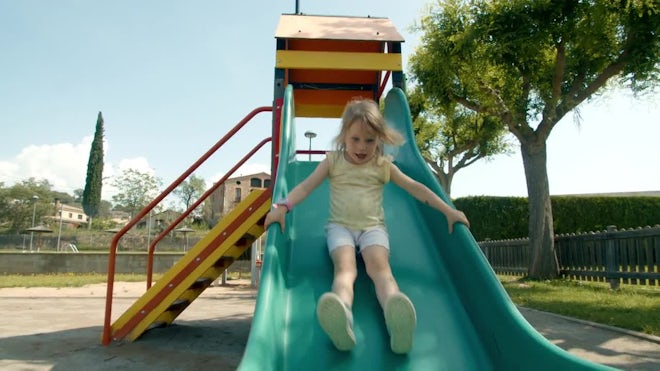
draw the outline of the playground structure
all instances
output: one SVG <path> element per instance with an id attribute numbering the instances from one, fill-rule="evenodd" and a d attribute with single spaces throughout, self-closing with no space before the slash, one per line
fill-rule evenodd
<path id="1" fill-rule="evenodd" d="M 296 154 L 322 153 L 295 149 L 295 119 L 303 117 L 339 118 L 346 102 L 357 96 L 380 101 L 391 78 L 392 87 L 384 99 L 384 115 L 389 124 L 404 135 L 405 145 L 386 149 L 403 172 L 426 185 L 451 204 L 422 158 L 415 144 L 409 108 L 405 97 L 401 47 L 404 40 L 389 20 L 382 18 L 282 15 L 275 34 L 276 50 L 273 105 L 254 110 L 113 237 L 110 254 L 105 319 L 102 341 L 105 346 L 112 341 L 135 340 L 152 327 L 171 324 L 214 280 L 264 232 L 264 218 L 274 199 L 279 199 L 314 170 L 317 162 L 297 160 Z M 316 322 L 315 305 L 318 297 L 330 288 L 333 271 L 326 247 L 323 227 L 328 215 L 328 186 L 326 182 L 287 215 L 287 230 L 283 235 L 278 226 L 271 227 L 267 239 L 254 318 L 247 346 L 240 366 L 240 370 L 279 370 L 320 368 L 350 370 L 513 370 L 586 370 L 607 368 L 576 358 L 547 341 L 528 324 L 508 297 L 467 228 L 459 224 L 450 236 L 444 216 L 422 204 L 394 185 L 386 185 L 384 193 L 386 219 L 391 239 L 391 265 L 400 286 L 416 305 L 418 320 L 413 349 L 407 356 L 395 355 L 389 349 L 389 338 L 373 288 L 361 262 L 355 289 L 354 317 L 357 346 L 350 352 L 338 352 Z M 120 238 L 255 115 L 262 112 L 272 112 L 272 137 L 265 138 L 195 203 L 156 238 L 149 247 L 147 290 L 130 308 L 112 323 L 112 297 L 117 245 Z M 152 260 L 156 244 L 258 150 L 272 140 L 272 188 L 253 192 L 225 217 L 174 266 L 152 285 Z"/>

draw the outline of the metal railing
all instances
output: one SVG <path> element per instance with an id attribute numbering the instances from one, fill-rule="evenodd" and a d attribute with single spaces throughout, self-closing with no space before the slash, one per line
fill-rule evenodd
<path id="1" fill-rule="evenodd" d="M 592 232 L 577 234 L 567 234 L 555 236 L 555 247 L 561 275 L 567 278 L 589 281 L 608 282 L 612 288 L 617 288 L 621 283 L 639 285 L 660 286 L 660 226 L 648 227 L 624 230 L 617 230 L 615 226 L 609 226 L 606 231 Z M 478 243 L 494 271 L 500 274 L 525 274 L 528 270 L 530 253 L 529 240 L 525 238 L 511 240 L 483 241 Z"/>
<path id="2" fill-rule="evenodd" d="M 119 231 L 114 236 L 111 243 L 108 259 L 108 272 L 105 315 L 104 326 L 102 338 L 102 344 L 105 345 L 109 344 L 111 340 L 111 325 L 112 305 L 117 247 L 120 239 L 178 186 L 186 179 L 232 137 L 259 113 L 273 111 L 272 106 L 262 106 L 253 110 L 247 115 L 181 175 L 174 181 L 158 196 L 153 200 Z M 250 156 L 268 141 L 272 140 L 272 138 L 266 138 L 251 152 Z M 149 260 L 148 266 L 153 267 L 153 252 L 150 244 Z M 170 225 L 175 227 L 188 214 L 186 214 Z M 205 196 L 211 195 L 208 191 Z M 186 211 L 191 212 L 194 208 Z"/>

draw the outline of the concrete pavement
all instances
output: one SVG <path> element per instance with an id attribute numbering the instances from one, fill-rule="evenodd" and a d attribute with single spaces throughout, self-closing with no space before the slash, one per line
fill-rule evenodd
<path id="1" fill-rule="evenodd" d="M 0 288 L 0 369 L 12 371 L 25 370 L 156 370 L 187 370 L 198 369 L 235 370 L 239 363 L 248 337 L 257 290 L 250 288 L 249 281 L 232 281 L 226 286 L 208 288 L 169 328 L 150 330 L 135 343 L 115 343 L 104 347 L 100 343 L 104 313 L 106 284 L 89 285 L 79 288 Z M 520 312 L 539 332 L 555 344 L 580 357 L 625 370 L 660 370 L 660 338 L 631 332 L 523 308 Z M 145 290 L 144 283 L 117 282 L 115 286 L 113 312 L 113 318 L 119 317 Z"/>

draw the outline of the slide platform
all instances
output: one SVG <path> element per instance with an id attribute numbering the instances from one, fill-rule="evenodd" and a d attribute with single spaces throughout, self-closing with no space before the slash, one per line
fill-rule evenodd
<path id="1" fill-rule="evenodd" d="M 277 224 L 269 228 L 261 281 L 252 327 L 240 370 L 506 370 L 589 370 L 608 369 L 573 356 L 548 341 L 531 327 L 510 300 L 466 226 L 458 224 L 450 236 L 445 218 L 440 212 L 420 203 L 394 184 L 385 185 L 384 206 L 391 243 L 391 267 L 402 291 L 408 295 L 416 306 L 418 324 L 414 336 L 414 347 L 408 355 L 396 355 L 390 351 L 389 338 L 373 286 L 365 271 L 363 262 L 358 260 L 359 275 L 355 286 L 354 328 L 357 344 L 351 352 L 338 352 L 317 323 L 315 307 L 319 297 L 331 287 L 333 268 L 326 247 L 324 228 L 328 215 L 328 186 L 327 181 L 287 215 L 285 234 L 281 233 Z M 385 116 L 388 122 L 405 136 L 406 142 L 402 147 L 386 150 L 394 156 L 395 162 L 406 174 L 423 183 L 449 202 L 415 146 L 407 101 L 401 89 L 392 89 L 385 100 Z M 282 120 L 282 145 L 273 199 L 278 199 L 309 175 L 318 162 L 296 161 L 294 144 L 295 132 L 291 87 L 286 90 Z"/>

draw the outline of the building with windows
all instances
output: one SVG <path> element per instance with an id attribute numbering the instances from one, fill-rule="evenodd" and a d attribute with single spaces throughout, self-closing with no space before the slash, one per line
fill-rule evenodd
<path id="1" fill-rule="evenodd" d="M 58 199 L 55 199 L 53 206 L 53 212 L 51 218 L 56 224 L 61 222 L 63 227 L 78 228 L 89 223 L 89 217 L 87 216 L 82 208 L 64 204 Z"/>
<path id="2" fill-rule="evenodd" d="M 251 192 L 256 189 L 269 188 L 271 179 L 269 174 L 262 172 L 254 174 L 227 179 L 225 183 L 219 187 L 209 196 L 210 204 L 210 220 L 214 224 L 235 207 L 239 203 Z"/>

